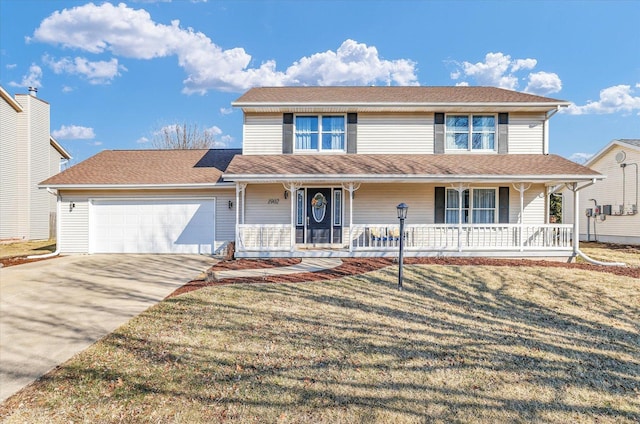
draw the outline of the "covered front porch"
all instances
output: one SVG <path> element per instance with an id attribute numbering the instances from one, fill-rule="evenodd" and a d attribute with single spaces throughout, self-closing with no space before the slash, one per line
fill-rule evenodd
<path id="1" fill-rule="evenodd" d="M 588 169 L 559 157 L 538 155 L 282 155 L 271 157 L 236 157 L 224 177 L 236 181 L 236 238 L 235 253 L 237 257 L 392 257 L 397 255 L 401 238 L 406 256 L 463 256 L 535 258 L 552 257 L 570 260 L 578 253 L 577 224 L 569 225 L 551 221 L 549 209 L 550 195 L 561 188 L 569 187 L 574 194 L 565 200 L 577 205 L 579 191 L 602 177 Z M 409 208 L 402 235 L 395 206 L 405 202 Z"/>

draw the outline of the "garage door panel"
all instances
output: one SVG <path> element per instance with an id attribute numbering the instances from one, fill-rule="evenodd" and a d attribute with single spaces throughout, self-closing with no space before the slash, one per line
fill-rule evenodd
<path id="1" fill-rule="evenodd" d="M 113 200 L 104 200 L 94 201 L 92 208 L 92 225 L 91 231 L 92 251 L 96 253 L 196 253 L 209 254 L 214 252 L 214 223 L 215 203 L 214 199 L 177 199 Z"/>

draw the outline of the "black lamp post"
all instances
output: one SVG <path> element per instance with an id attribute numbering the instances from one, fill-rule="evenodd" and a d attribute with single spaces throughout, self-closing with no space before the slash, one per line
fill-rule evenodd
<path id="1" fill-rule="evenodd" d="M 402 290 L 403 274 L 403 258 L 404 236 L 404 221 L 407 216 L 408 206 L 404 203 L 402 203 L 397 206 L 397 214 L 400 221 L 399 240 L 399 263 L 398 286 L 398 290 Z"/>

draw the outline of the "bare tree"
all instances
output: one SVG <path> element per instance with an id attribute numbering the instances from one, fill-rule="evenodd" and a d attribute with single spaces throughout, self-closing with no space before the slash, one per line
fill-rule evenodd
<path id="1" fill-rule="evenodd" d="M 216 144 L 215 136 L 221 133 L 217 126 L 209 129 L 200 129 L 197 124 L 190 124 L 184 123 L 165 126 L 158 131 L 154 133 L 154 137 L 152 141 L 153 147 L 157 149 L 213 149 Z"/>

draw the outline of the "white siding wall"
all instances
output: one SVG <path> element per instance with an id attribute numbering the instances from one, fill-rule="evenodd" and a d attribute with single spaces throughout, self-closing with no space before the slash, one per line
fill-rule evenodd
<path id="1" fill-rule="evenodd" d="M 31 114 L 30 124 L 31 126 L 30 159 L 31 163 L 29 189 L 30 191 L 30 208 L 29 225 L 30 229 L 29 234 L 29 239 L 49 239 L 49 233 L 50 194 L 45 190 L 37 188 L 37 185 L 50 176 L 50 121 L 49 104 L 31 96 L 25 96 L 29 98 Z"/>
<path id="2" fill-rule="evenodd" d="M 215 218 L 216 232 L 215 231 L 216 239 L 215 246 L 216 250 L 223 246 L 227 243 L 235 240 L 235 214 L 236 210 L 235 199 L 235 190 L 228 190 L 230 191 L 218 192 L 215 194 L 216 200 L 216 214 Z M 233 205 L 231 209 L 229 207 L 229 201 L 233 202 Z"/>
<path id="3" fill-rule="evenodd" d="M 60 234 L 58 234 L 57 242 L 59 246 L 61 253 L 87 253 L 89 250 L 89 204 L 86 197 L 68 196 L 63 196 L 61 204 L 60 216 L 58 218 L 60 221 Z M 71 210 L 70 203 L 75 203 L 75 207 Z"/>
<path id="4" fill-rule="evenodd" d="M 509 113 L 509 145 L 508 150 L 510 154 L 543 154 L 543 148 L 544 122 L 545 118 L 544 114 Z"/>
<path id="5" fill-rule="evenodd" d="M 383 114 L 361 113 L 358 115 L 357 138 L 357 152 L 363 154 L 396 154 L 409 153 L 432 154 L 434 150 L 434 114 Z"/>
<path id="6" fill-rule="evenodd" d="M 354 224 L 393 224 L 398 223 L 396 206 L 403 202 L 409 206 L 406 224 L 432 224 L 434 219 L 434 186 L 421 184 L 364 184 L 356 191 L 353 207 Z M 348 225 L 348 215 L 344 222 Z"/>
<path id="7" fill-rule="evenodd" d="M 623 170 L 615 159 L 616 154 L 621 151 L 625 151 L 626 157 L 624 163 L 637 163 L 640 167 L 640 152 L 630 147 L 626 148 L 615 145 L 594 163 L 590 165 L 590 168 L 605 175 L 606 179 L 580 191 L 580 200 L 579 211 L 581 240 L 587 240 L 587 218 L 584 212 L 586 208 L 594 208 L 594 202 L 588 199 L 595 199 L 599 205 L 611 205 L 613 212 L 617 213 L 622 204 L 623 192 Z M 640 244 L 640 214 L 632 215 L 606 216 L 605 220 L 598 219 L 596 223 L 595 235 L 593 225 L 595 220 L 590 220 L 591 241 L 597 239 L 602 241 Z M 629 211 L 635 200 L 636 193 L 635 166 L 631 165 L 625 168 L 625 211 Z M 567 223 L 573 223 L 573 197 L 571 191 L 564 190 L 565 208 L 563 214 Z"/>
<path id="8" fill-rule="evenodd" d="M 270 154 L 282 154 L 282 138 L 283 132 L 282 122 L 283 118 L 282 114 L 273 113 L 273 114 L 244 114 L 243 139 L 243 155 Z"/>
<path id="9" fill-rule="evenodd" d="M 20 227 L 20 216 L 25 214 L 19 209 L 27 205 L 19 202 L 18 193 L 20 173 L 20 167 L 25 167 L 25 163 L 20 160 L 20 149 L 16 144 L 18 137 L 18 122 L 20 112 L 16 110 L 2 98 L 0 98 L 0 156 L 1 160 L 0 167 L 0 239 L 5 239 L 25 236 Z"/>
<path id="10" fill-rule="evenodd" d="M 245 224 L 291 224 L 291 198 L 284 200 L 284 194 L 285 190 L 282 184 L 255 184 L 246 186 L 246 195 Z"/>

